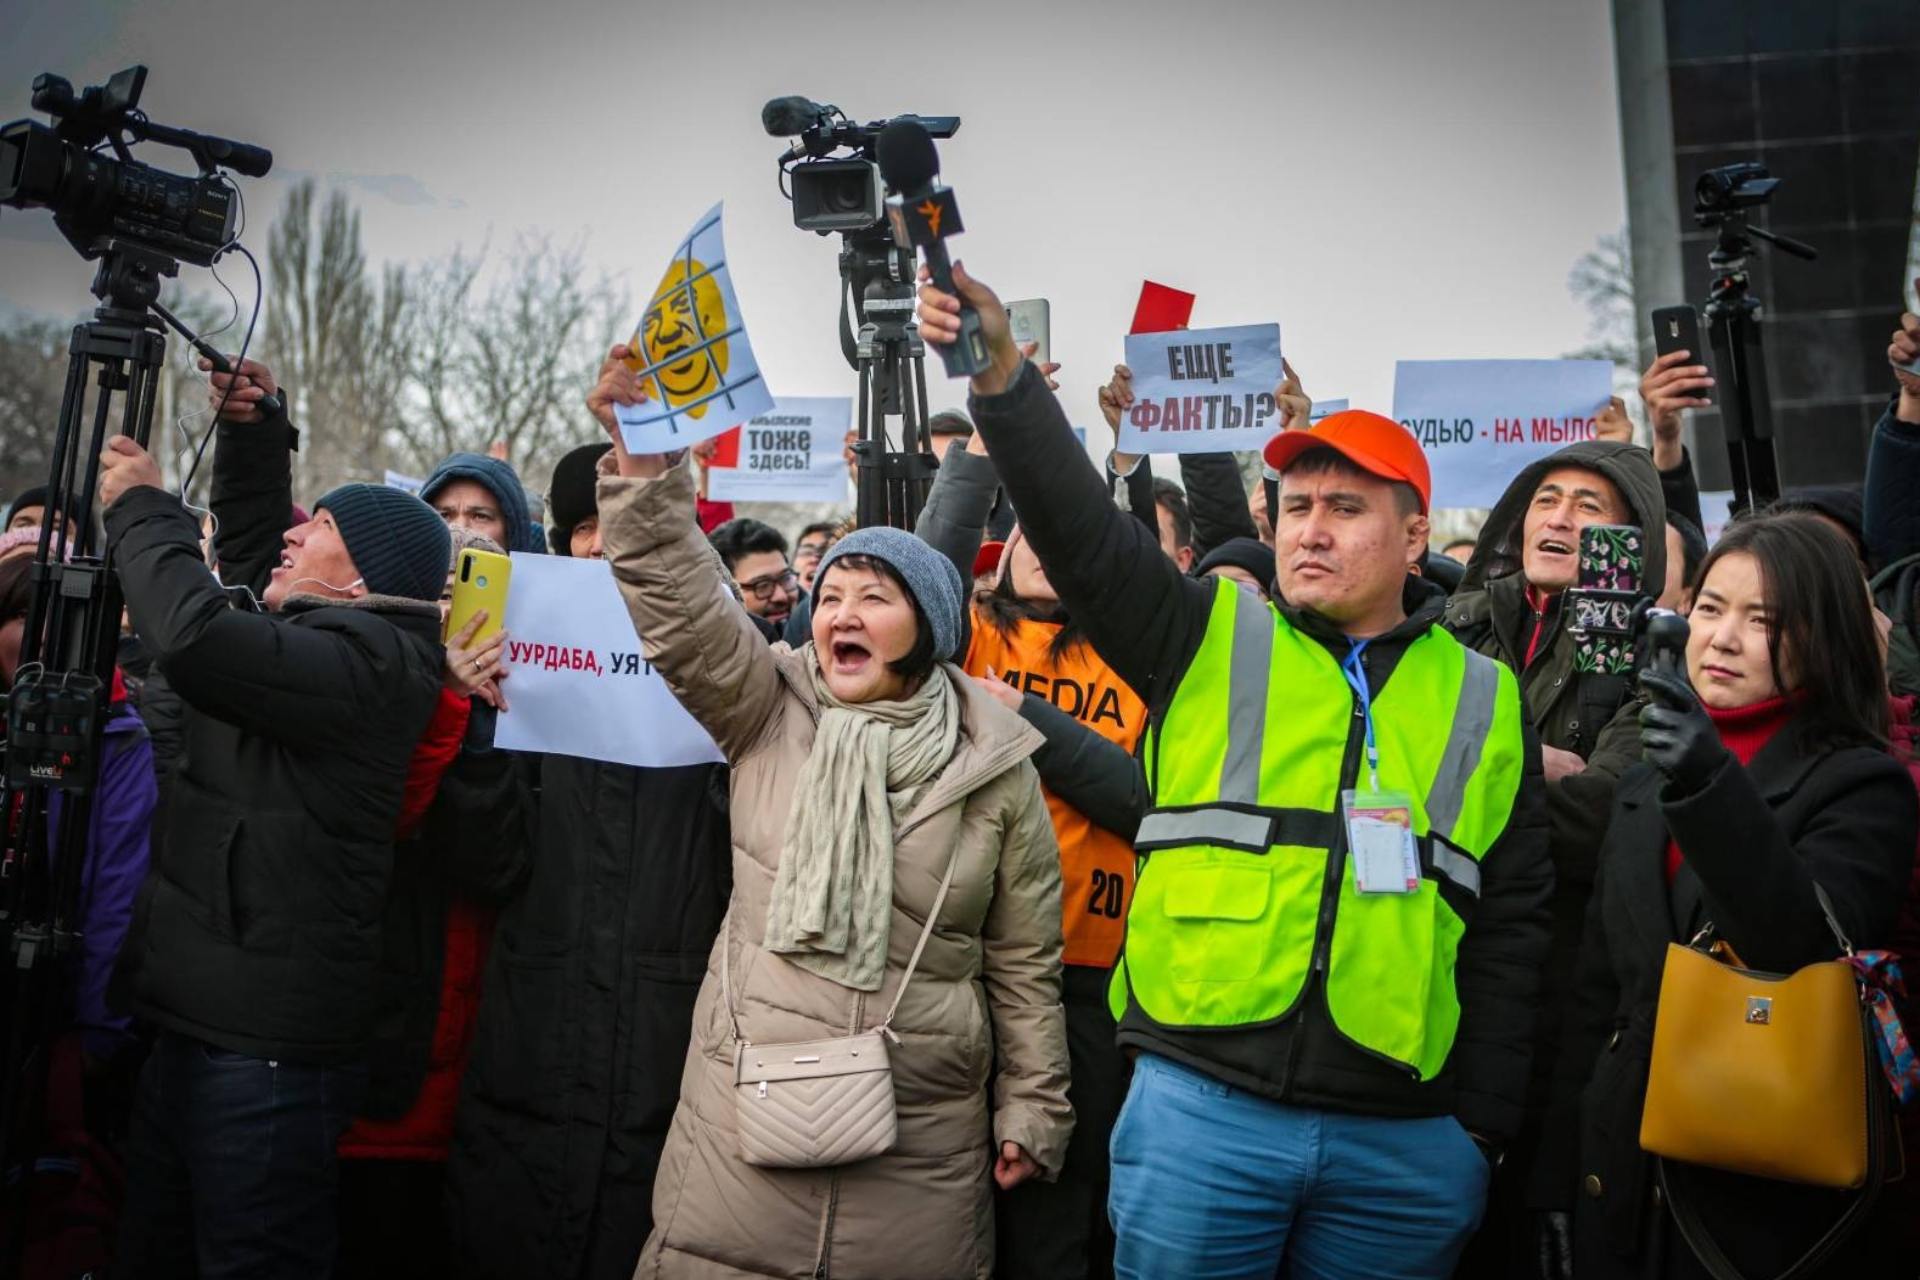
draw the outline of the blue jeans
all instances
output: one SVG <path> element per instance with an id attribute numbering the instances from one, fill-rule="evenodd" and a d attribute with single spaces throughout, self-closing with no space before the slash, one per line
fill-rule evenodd
<path id="1" fill-rule="evenodd" d="M 1156 1055 L 1141 1054 L 1113 1136 L 1110 1211 L 1117 1238 L 1116 1275 L 1143 1280 L 1270 1280 L 1279 1275 L 1314 1280 L 1445 1280 L 1482 1215 L 1491 1170 L 1477 1145 L 1452 1117 L 1398 1119 L 1298 1108 L 1266 1100 Z"/>
<path id="2" fill-rule="evenodd" d="M 141 1073 L 128 1147 L 128 1182 L 116 1258 L 115 1278 L 326 1280 L 332 1275 L 336 1243 L 337 1146 L 365 1088 L 365 1066 L 324 1068 L 245 1057 L 179 1034 L 161 1033 Z"/>

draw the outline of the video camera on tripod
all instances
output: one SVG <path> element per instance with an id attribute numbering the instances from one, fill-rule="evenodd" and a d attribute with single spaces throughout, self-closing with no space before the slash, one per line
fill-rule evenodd
<path id="1" fill-rule="evenodd" d="M 1760 303 L 1751 293 L 1747 263 L 1756 237 L 1806 261 L 1818 257 L 1813 246 L 1749 224 L 1750 211 L 1764 208 L 1781 182 L 1757 162 L 1743 162 L 1705 171 L 1696 181 L 1693 215 L 1698 226 L 1719 232 L 1708 258 L 1713 280 L 1704 310 L 1720 399 L 1722 427 L 1728 453 L 1736 509 L 1758 510 L 1779 497 L 1780 489 L 1763 344 L 1759 325 Z"/>
<path id="2" fill-rule="evenodd" d="M 263 148 L 154 123 L 138 108 L 147 69 L 136 65 L 78 93 L 61 77 L 44 73 L 33 82 L 32 105 L 51 121 L 19 120 L 0 128 L 0 206 L 51 211 L 55 225 L 85 260 L 99 262 L 90 291 L 101 301 L 91 319 L 74 327 L 18 668 L 7 698 L 4 786 L 0 786 L 0 814 L 11 815 L 0 860 L 0 932 L 7 978 L 0 980 L 9 1029 L 0 1075 L 0 1170 L 15 1169 L 45 1138 L 30 1121 L 43 1089 L 49 1033 L 61 1008 L 56 961 L 78 950 L 77 913 L 122 603 L 110 556 L 98 545 L 93 508 L 99 463 L 118 395 L 118 430 L 143 448 L 148 444 L 165 350 L 164 321 L 222 372 L 233 372 L 227 359 L 188 330 L 157 299 L 162 280 L 176 275 L 181 261 L 208 267 L 232 246 L 238 193 L 222 166 L 252 177 L 267 173 L 273 157 Z M 133 159 L 129 145 L 145 141 L 186 149 L 199 165 L 196 176 L 170 173 Z M 271 396 L 259 406 L 270 417 L 283 407 Z M 51 831 L 52 793 L 65 792 Z"/>
<path id="3" fill-rule="evenodd" d="M 856 444 L 858 524 L 912 528 L 937 467 L 928 433 L 924 349 L 915 326 L 915 248 L 923 248 L 937 277 L 945 274 L 944 238 L 962 229 L 951 191 L 933 182 L 938 162 L 932 139 L 953 137 L 960 117 L 904 115 L 861 125 L 837 107 L 786 96 L 766 103 L 761 120 L 769 135 L 796 139 L 779 161 L 782 191 L 792 203 L 795 226 L 822 235 L 837 233 L 842 237 L 840 335 L 843 354 L 860 377 Z M 970 344 L 963 339 L 941 353 L 949 377 L 975 373 L 985 359 L 984 341 Z M 888 419 L 901 418 L 900 450 L 890 448 Z"/>

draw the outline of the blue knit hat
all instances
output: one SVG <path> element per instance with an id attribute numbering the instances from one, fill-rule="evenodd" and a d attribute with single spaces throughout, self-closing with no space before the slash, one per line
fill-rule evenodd
<path id="1" fill-rule="evenodd" d="M 451 541 L 447 526 L 427 503 L 397 488 L 356 482 L 341 485 L 320 498 L 315 509 L 330 512 L 366 589 L 372 593 L 437 603 L 445 586 L 451 554 Z"/>
<path id="2" fill-rule="evenodd" d="M 836 542 L 816 567 L 815 595 L 834 561 L 849 555 L 869 556 L 888 565 L 898 573 L 926 617 L 932 632 L 935 654 L 939 660 L 955 660 L 962 637 L 962 616 L 967 598 L 966 589 L 953 562 L 917 536 L 900 529 L 882 526 L 859 529 Z"/>
<path id="3" fill-rule="evenodd" d="M 493 494 L 499 504 L 506 527 L 506 540 L 509 551 L 542 552 L 546 550 L 544 540 L 534 535 L 527 495 L 514 468 L 504 461 L 475 453 L 457 452 L 444 459 L 426 478 L 420 491 L 421 498 L 431 505 L 440 491 L 455 480 L 469 480 L 479 484 Z"/>

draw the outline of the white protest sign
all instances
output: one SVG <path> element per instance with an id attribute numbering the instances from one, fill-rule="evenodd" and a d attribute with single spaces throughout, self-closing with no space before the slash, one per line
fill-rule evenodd
<path id="1" fill-rule="evenodd" d="M 1260 450 L 1281 424 L 1273 392 L 1283 376 L 1279 325 L 1260 325 L 1128 335 L 1125 340 L 1126 362 L 1133 374 L 1134 406 L 1120 421 L 1117 446 L 1121 452 L 1140 454 Z"/>
<path id="2" fill-rule="evenodd" d="M 844 438 L 851 424 L 852 401 L 844 397 L 794 397 L 778 399 L 769 411 L 749 419 L 742 428 L 737 466 L 708 469 L 709 497 L 714 501 L 777 501 L 843 504 L 847 501 L 848 479 L 843 453 Z"/>
<path id="3" fill-rule="evenodd" d="M 398 489 L 417 496 L 424 485 L 423 479 L 406 475 L 387 468 L 384 474 L 384 483 L 386 487 Z"/>
<path id="4" fill-rule="evenodd" d="M 1322 419 L 1334 414 L 1347 411 L 1349 407 L 1349 399 L 1334 399 L 1322 401 L 1313 402 L 1309 414 L 1309 421 L 1310 425 L 1318 422 Z"/>
<path id="5" fill-rule="evenodd" d="M 1608 405 L 1612 390 L 1612 366 L 1605 360 L 1463 360 L 1455 361 L 1399 361 L 1396 366 L 1394 417 L 1417 437 L 1426 454 L 1432 477 L 1433 506 L 1440 508 L 1491 508 L 1519 470 L 1572 443 L 1595 438 L 1597 414 Z"/>
<path id="6" fill-rule="evenodd" d="M 641 767 L 666 767 L 723 760 L 711 738 L 676 701 L 662 677 L 647 664 L 631 620 L 605 560 L 514 553 L 505 615 L 508 710 L 499 717 L 494 742 L 499 749 L 559 754 Z"/>
<path id="7" fill-rule="evenodd" d="M 773 402 L 758 368 L 734 291 L 723 240 L 722 205 L 717 204 L 702 217 L 674 253 L 629 344 L 635 353 L 634 368 L 650 397 L 643 403 L 615 408 L 627 449 L 635 454 L 670 452 L 715 436 L 767 410 Z"/>

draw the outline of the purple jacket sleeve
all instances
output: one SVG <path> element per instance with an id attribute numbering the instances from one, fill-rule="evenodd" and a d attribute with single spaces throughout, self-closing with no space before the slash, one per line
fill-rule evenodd
<path id="1" fill-rule="evenodd" d="M 135 898 L 148 869 L 150 828 L 158 796 L 152 746 L 137 716 L 122 703 L 107 726 L 101 770 L 93 811 L 87 863 L 83 877 L 83 944 L 75 995 L 75 1024 L 81 1029 L 87 1053 L 104 1060 L 131 1038 L 131 1019 L 108 1011 L 106 997 L 108 982 L 131 921 Z"/>

